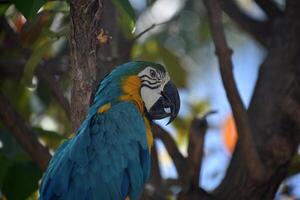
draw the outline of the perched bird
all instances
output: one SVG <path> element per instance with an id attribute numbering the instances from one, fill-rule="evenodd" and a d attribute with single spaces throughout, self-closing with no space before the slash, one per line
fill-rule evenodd
<path id="1" fill-rule="evenodd" d="M 59 147 L 49 164 L 48 168 L 43 177 L 40 188 L 40 200 L 60 199 L 65 200 L 122 200 L 127 199 L 134 200 L 138 199 L 143 187 L 149 176 L 150 168 L 150 150 L 153 142 L 153 138 L 150 125 L 153 119 L 161 119 L 166 117 L 170 117 L 169 123 L 177 116 L 180 105 L 180 101 L 177 89 L 171 81 L 167 71 L 162 65 L 149 62 L 137 61 L 124 64 L 117 67 L 107 76 L 101 81 L 95 91 L 87 116 L 73 138 L 66 141 Z"/>

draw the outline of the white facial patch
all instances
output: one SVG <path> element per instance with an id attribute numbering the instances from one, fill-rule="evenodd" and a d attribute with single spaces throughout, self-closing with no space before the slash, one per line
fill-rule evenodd
<path id="1" fill-rule="evenodd" d="M 160 70 L 158 70 L 149 66 L 139 73 L 138 75 L 141 79 L 142 84 L 141 89 L 141 96 L 145 104 L 146 109 L 149 111 L 150 109 L 157 101 L 161 96 L 161 92 L 170 79 L 170 78 L 167 72 L 164 72 Z"/>

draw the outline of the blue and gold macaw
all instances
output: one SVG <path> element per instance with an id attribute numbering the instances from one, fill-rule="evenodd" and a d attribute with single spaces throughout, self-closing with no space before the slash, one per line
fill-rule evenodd
<path id="1" fill-rule="evenodd" d="M 161 65 L 149 62 L 137 61 L 120 65 L 101 81 L 96 89 L 88 114 L 73 138 L 63 143 L 56 152 L 51 161 L 41 183 L 40 190 L 40 200 L 51 200 L 55 199 L 70 200 L 122 200 L 126 199 L 134 200 L 138 199 L 144 184 L 149 177 L 150 167 L 150 151 L 153 140 L 150 124 L 153 119 L 161 119 L 166 117 L 170 117 L 170 123 L 177 115 L 179 110 L 180 102 L 179 96 L 175 86 L 171 81 L 166 69 Z"/>

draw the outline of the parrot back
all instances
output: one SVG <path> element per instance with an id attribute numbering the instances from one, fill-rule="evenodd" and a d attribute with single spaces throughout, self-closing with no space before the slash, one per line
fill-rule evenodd
<path id="1" fill-rule="evenodd" d="M 124 101 L 114 105 L 104 113 L 97 113 L 87 118 L 80 128 L 76 136 L 62 144 L 50 162 L 49 166 L 43 178 L 40 189 L 40 200 L 59 199 L 85 199 L 122 200 L 129 196 L 131 200 L 137 200 L 143 188 L 143 186 L 149 176 L 150 166 L 150 154 L 148 148 L 146 136 L 146 128 L 143 117 L 134 104 L 129 101 Z"/>

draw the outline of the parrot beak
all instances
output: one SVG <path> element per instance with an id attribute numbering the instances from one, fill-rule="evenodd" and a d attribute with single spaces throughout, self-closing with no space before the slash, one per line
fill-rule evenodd
<path id="1" fill-rule="evenodd" d="M 149 112 L 148 111 L 149 115 L 152 119 L 161 119 L 166 117 L 170 117 L 170 119 L 168 123 L 167 124 L 171 123 L 176 117 L 179 111 L 180 107 L 180 98 L 176 87 L 170 80 L 164 87 L 163 91 L 160 92 L 161 96 L 157 101 L 151 108 Z"/>

